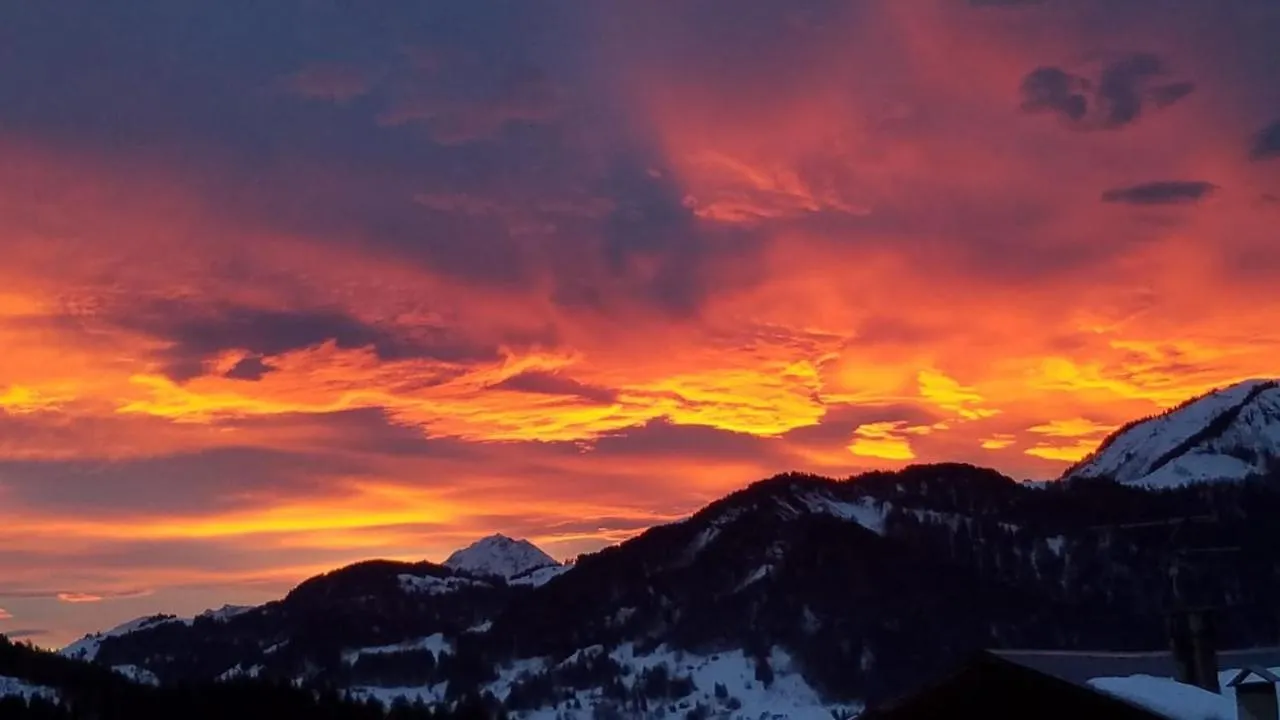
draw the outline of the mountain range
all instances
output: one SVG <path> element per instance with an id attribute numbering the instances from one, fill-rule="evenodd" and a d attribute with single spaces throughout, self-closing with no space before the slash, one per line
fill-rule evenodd
<path id="1" fill-rule="evenodd" d="M 1280 388 L 1275 381 L 1252 381 L 1223 389 L 1119 429 L 1057 483 L 1019 483 L 993 470 L 958 464 L 921 465 L 838 480 L 792 473 L 760 481 L 711 504 L 684 521 L 651 529 L 628 541 L 561 565 L 529 542 L 494 535 L 453 554 L 442 564 L 369 560 L 308 579 L 278 601 L 251 608 L 226 608 L 186 619 L 169 616 L 144 618 L 69 645 L 62 654 L 109 668 L 144 684 L 259 678 L 337 689 L 355 698 L 443 707 L 465 702 L 529 717 L 840 717 L 917 687 L 978 648 L 1153 649 L 1165 646 L 1164 612 L 1176 604 L 1216 606 L 1219 640 L 1224 645 L 1274 644 L 1280 634 Z M 1225 546 L 1239 549 L 1201 564 L 1186 549 Z"/>

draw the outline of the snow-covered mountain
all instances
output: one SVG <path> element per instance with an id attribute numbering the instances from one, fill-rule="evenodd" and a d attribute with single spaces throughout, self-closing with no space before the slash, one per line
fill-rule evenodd
<path id="1" fill-rule="evenodd" d="M 561 564 L 531 542 L 523 539 L 513 539 L 501 534 L 496 534 L 481 539 L 451 554 L 443 563 L 445 567 L 481 576 L 500 577 L 508 581 L 527 576 L 536 571 L 546 568 L 560 568 Z"/>
<path id="2" fill-rule="evenodd" d="M 1178 486 L 1190 483 L 1224 480 L 1235 481 L 1264 474 L 1280 463 L 1280 382 L 1272 380 L 1250 380 L 1195 398 L 1160 415 L 1129 424 L 1109 436 L 1095 452 L 1064 474 L 1064 479 L 1107 478 L 1122 483 L 1157 488 Z"/>

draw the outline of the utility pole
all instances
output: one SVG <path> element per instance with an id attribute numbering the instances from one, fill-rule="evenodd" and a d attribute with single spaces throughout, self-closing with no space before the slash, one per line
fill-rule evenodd
<path id="1" fill-rule="evenodd" d="M 1187 545 L 1184 530 L 1196 524 L 1216 523 L 1219 518 L 1211 514 L 1095 527 L 1099 531 L 1135 530 L 1169 527 L 1170 531 L 1165 543 L 1165 555 L 1168 559 L 1167 572 L 1170 580 L 1167 628 L 1177 679 L 1181 682 L 1198 686 L 1216 694 L 1220 692 L 1218 674 L 1216 630 L 1214 620 L 1215 610 L 1225 608 L 1222 604 L 1212 606 L 1194 603 L 1186 595 L 1182 579 L 1192 571 L 1194 559 L 1226 553 L 1238 552 L 1241 548 L 1237 546 L 1193 547 Z"/>

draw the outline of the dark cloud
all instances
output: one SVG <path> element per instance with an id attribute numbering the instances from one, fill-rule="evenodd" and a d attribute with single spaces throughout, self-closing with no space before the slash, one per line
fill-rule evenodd
<path id="1" fill-rule="evenodd" d="M 323 129 L 312 122 L 299 123 L 301 107 L 290 107 L 291 98 L 269 91 L 284 85 L 302 96 L 350 100 L 365 94 L 380 70 L 397 65 L 406 47 L 423 47 L 503 60 L 503 65 L 540 64 L 554 60 L 565 44 L 539 44 L 536 40 L 563 32 L 565 14 L 547 2 L 503 3 L 499 12 L 489 3 L 447 4 L 392 0 L 375 9 L 361 4 L 318 4 L 304 0 L 280 0 L 267 5 L 241 0 L 214 3 L 180 0 L 158 4 L 126 0 L 128 9 L 108 12 L 93 2 L 74 0 L 58 8 L 29 6 L 7 12 L 0 36 L 8 60 L 29 69 L 20 78 L 9 72 L 0 78 L 0 115 L 43 132 L 94 132 L 131 144 L 178 138 L 192 145 L 228 144 L 248 155 L 255 149 L 276 157 L 301 138 L 317 139 L 316 130 L 334 132 L 347 118 Z M 485 79 L 453 66 L 442 78 L 455 87 L 483 86 Z M 363 108 L 359 119 L 366 129 L 379 108 Z M 339 131 L 343 146 L 355 136 Z"/>
<path id="2" fill-rule="evenodd" d="M 0 490 L 30 508 L 55 508 L 87 515 L 135 514 L 145 512 L 202 513 L 259 505 L 273 496 L 322 495 L 333 479 L 368 472 L 369 466 L 349 456 L 242 447 L 230 447 L 120 460 L 0 460 Z"/>
<path id="3" fill-rule="evenodd" d="M 1254 138 L 1250 153 L 1250 158 L 1256 161 L 1273 159 L 1280 157 L 1280 121 L 1276 121 L 1260 130 Z"/>
<path id="4" fill-rule="evenodd" d="M 1151 100 L 1158 108 L 1163 108 L 1173 104 L 1191 94 L 1195 89 L 1195 83 L 1188 81 L 1184 81 L 1161 85 L 1151 88 L 1148 93 Z"/>
<path id="5" fill-rule="evenodd" d="M 372 348 L 382 360 L 426 359 L 449 363 L 464 363 L 492 360 L 498 357 L 497 347 L 471 344 L 454 331 L 431 327 L 392 328 L 365 322 L 339 310 L 280 310 L 233 306 L 209 306 L 175 302 L 160 302 L 139 308 L 124 308 L 116 321 L 132 329 L 142 331 L 172 344 L 160 354 L 167 372 L 175 381 L 184 381 L 203 374 L 207 363 L 226 351 L 238 350 L 251 354 L 228 372 L 228 377 L 256 381 L 272 369 L 265 358 L 331 342 L 344 349 Z"/>
<path id="6" fill-rule="evenodd" d="M 1023 98 L 1022 107 L 1026 112 L 1053 112 L 1061 115 L 1072 121 L 1081 121 L 1088 111 L 1088 99 L 1085 93 L 1089 90 L 1089 82 L 1084 78 L 1073 75 L 1057 67 L 1042 67 L 1034 70 L 1023 79 L 1021 90 Z"/>
<path id="7" fill-rule="evenodd" d="M 83 0 L 73 0 L 66 10 L 32 6 L 10 14 L 0 32 L 6 65 L 30 71 L 0 74 L 0 124 L 53 146 L 87 148 L 125 166 L 143 157 L 183 160 L 175 170 L 212 206 L 231 209 L 226 221 L 419 266 L 478 290 L 493 287 L 514 291 L 548 287 L 561 305 L 607 314 L 627 305 L 681 317 L 693 317 L 717 279 L 712 275 L 722 243 L 697 226 L 674 179 L 649 175 L 663 166 L 661 144 L 635 140 L 635 108 L 619 108 L 618 89 L 591 33 L 599 17 L 546 2 L 453 4 L 392 0 L 375 11 L 358 4 L 318 6 L 305 0 L 282 0 L 267 7 L 240 0 L 212 4 L 178 0 L 156 6 L 138 2 L 119 17 Z M 714 58 L 774 58 L 777 72 L 805 73 L 786 56 L 808 45 L 796 22 L 835 17 L 846 3 L 829 0 L 757 3 L 745 14 L 725 1 L 674 11 L 699 32 L 675 35 L 665 9 L 648 20 L 704 67 Z M 301 317 L 297 336 L 323 322 L 339 323 L 341 337 L 375 341 L 380 354 L 406 351 L 399 342 L 333 317 Z M 197 375 L 208 354 L 176 348 L 168 365 L 175 379 Z M 472 199 L 463 210 L 417 201 L 446 194 Z M 235 375 L 250 381 L 267 370 L 250 363 Z M 633 62 L 663 62 L 669 49 L 653 44 L 659 55 Z"/>
<path id="8" fill-rule="evenodd" d="M 0 549 L 0 568 L 19 567 L 35 562 L 47 570 L 50 577 L 61 577 L 72 590 L 18 587 L 0 588 L 0 595 L 17 599 L 54 600 L 73 592 L 86 596 L 120 600 L 148 596 L 143 590 L 123 593 L 96 589 L 94 581 L 73 582 L 64 578 L 90 568 L 92 577 L 117 576 L 117 572 L 165 569 L 184 570 L 197 566 L 211 573 L 230 576 L 250 570 L 284 566 L 306 566 L 331 562 L 336 566 L 351 558 L 351 550 L 341 548 L 275 547 L 269 557 L 264 557 L 260 545 L 240 538 L 167 538 L 162 540 L 101 541 L 89 546 L 79 546 L 72 552 L 18 550 Z M 375 535 L 391 529 L 407 534 L 418 533 L 425 538 L 443 530 L 442 526 L 428 523 L 420 523 L 412 526 L 379 526 L 343 531 Z"/>
<path id="9" fill-rule="evenodd" d="M 51 630 L 36 628 L 22 628 L 18 629 L 8 630 L 0 632 L 0 634 L 13 640 L 17 640 L 43 636 L 51 634 Z"/>
<path id="10" fill-rule="evenodd" d="M 852 439 L 854 431 L 862 425 L 884 422 L 903 422 L 913 426 L 927 425 L 937 422 L 940 418 L 924 407 L 913 405 L 892 404 L 881 406 L 862 406 L 848 405 L 831 407 L 817 424 L 794 429 L 784 435 L 785 441 L 810 446 L 830 446 L 835 443 L 846 444 Z"/>
<path id="11" fill-rule="evenodd" d="M 649 456 L 655 457 L 669 454 L 677 456 L 716 457 L 741 459 L 766 456 L 781 449 L 781 443 L 775 438 L 767 438 L 697 425 L 682 425 L 659 419 L 650 421 L 643 425 L 602 435 L 592 442 L 593 453 L 606 457 Z"/>
<path id="12" fill-rule="evenodd" d="M 306 452 L 322 453 L 326 452 L 368 454 L 383 456 L 453 458 L 472 457 L 475 447 L 457 439 L 429 437 L 421 427 L 397 424 L 383 408 L 361 408 L 328 413 L 289 413 L 228 419 L 218 422 L 217 427 L 249 435 L 279 433 L 292 437 L 301 437 L 300 448 Z"/>
<path id="13" fill-rule="evenodd" d="M 589 517 L 559 522 L 548 522 L 544 519 L 517 515 L 477 515 L 468 520 L 469 525 L 489 531 L 496 530 L 513 537 L 569 535 L 591 535 L 601 533 L 628 533 L 642 531 L 654 525 L 654 519 L 650 516 L 644 515 L 637 517 L 611 516 Z"/>
<path id="14" fill-rule="evenodd" d="M 1132 186 L 1108 190 L 1101 194 L 1102 202 L 1149 206 L 1154 205 L 1182 205 L 1195 203 L 1207 198 L 1219 189 L 1215 184 L 1203 181 L 1156 181 Z"/>
<path id="15" fill-rule="evenodd" d="M 384 125 L 400 125 L 408 123 L 423 123 L 437 142 L 450 145 L 494 138 L 513 125 L 536 125 L 555 120 L 561 113 L 561 92 L 540 69 L 527 66 L 508 67 L 477 94 L 478 82 L 467 85 L 463 96 L 434 88 L 426 89 L 419 84 L 395 97 L 377 120 Z"/>
<path id="16" fill-rule="evenodd" d="M 322 63 L 309 66 L 285 77 L 281 83 L 286 91 L 307 98 L 325 100 L 336 103 L 345 103 L 370 92 L 373 81 L 367 71 L 348 65 L 333 63 Z"/>
<path id="17" fill-rule="evenodd" d="M 1194 83 L 1187 81 L 1161 82 L 1170 73 L 1163 60 L 1153 53 L 1133 53 L 1107 64 L 1096 79 L 1073 73 L 1058 67 L 1046 66 L 1035 69 L 1026 76 L 1021 85 L 1022 107 L 1025 112 L 1058 114 L 1074 128 L 1084 130 L 1113 130 L 1125 127 L 1137 121 L 1146 110 L 1167 108 L 1191 94 L 1195 88 Z"/>
<path id="18" fill-rule="evenodd" d="M 576 397 L 600 404 L 611 404 L 617 401 L 617 392 L 609 388 L 585 384 L 559 374 L 543 372 L 527 372 L 513 376 L 491 386 L 492 388 L 527 393 Z"/>
<path id="19" fill-rule="evenodd" d="M 968 0 L 969 4 L 976 7 L 1021 7 L 1045 4 L 1049 0 Z"/>
<path id="20" fill-rule="evenodd" d="M 563 307 L 607 313 L 621 303 L 637 303 L 674 318 L 688 318 L 697 316 L 706 297 L 723 277 L 719 274 L 728 251 L 736 259 L 753 257 L 760 239 L 740 230 L 702 226 L 684 200 L 684 194 L 675 178 L 641 150 L 616 159 L 597 190 L 600 196 L 609 198 L 609 213 L 589 226 L 586 245 L 568 246 L 556 277 L 555 301 Z"/>
<path id="21" fill-rule="evenodd" d="M 265 375 L 275 369 L 264 361 L 261 356 L 249 356 L 239 361 L 224 374 L 225 378 L 252 381 L 261 380 Z"/>

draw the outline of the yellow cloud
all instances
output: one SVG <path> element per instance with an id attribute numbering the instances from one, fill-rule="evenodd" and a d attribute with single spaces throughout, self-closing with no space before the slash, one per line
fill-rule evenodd
<path id="1" fill-rule="evenodd" d="M 1072 438 L 1100 438 L 1112 430 L 1114 426 L 1078 417 L 1073 418 L 1054 420 L 1027 428 L 1029 432 L 1051 437 Z"/>
<path id="2" fill-rule="evenodd" d="M 911 460 L 916 457 L 909 440 L 904 434 L 919 434 L 918 429 L 909 427 L 904 421 L 888 421 L 861 425 L 855 430 L 853 439 L 848 448 L 853 454 L 866 457 L 890 460 Z"/>
<path id="3" fill-rule="evenodd" d="M 917 378 L 920 395 L 939 408 L 956 413 L 963 418 L 972 420 L 991 417 L 1000 413 L 998 410 L 983 406 L 986 399 L 973 388 L 964 386 L 956 380 L 937 370 L 927 369 L 918 372 Z"/>
<path id="4" fill-rule="evenodd" d="M 1037 445 L 1024 451 L 1027 455 L 1055 461 L 1075 462 L 1089 455 L 1096 447 L 1096 443 L 1086 441 L 1066 446 Z"/>
<path id="5" fill-rule="evenodd" d="M 998 434 L 991 437 L 980 440 L 980 447 L 987 450 L 1001 450 L 1010 447 L 1016 443 L 1016 437 L 1009 434 Z"/>

